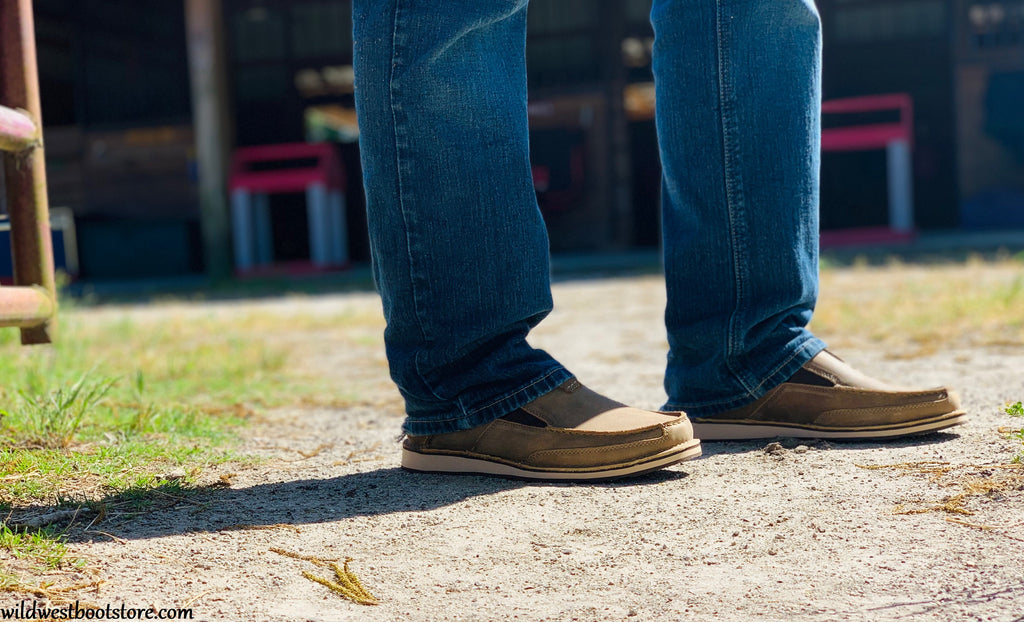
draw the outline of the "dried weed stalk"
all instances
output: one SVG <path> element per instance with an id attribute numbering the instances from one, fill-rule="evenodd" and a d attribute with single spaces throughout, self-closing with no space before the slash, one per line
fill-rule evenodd
<path id="1" fill-rule="evenodd" d="M 350 570 L 349 565 L 351 558 L 346 558 L 341 566 L 334 560 L 325 560 L 312 556 L 303 555 L 275 547 L 269 551 L 291 558 L 310 562 L 319 567 L 327 567 L 333 570 L 336 580 L 317 576 L 307 571 L 302 572 L 304 577 L 327 588 L 345 598 L 360 605 L 378 605 L 379 601 L 364 587 L 356 575 Z"/>

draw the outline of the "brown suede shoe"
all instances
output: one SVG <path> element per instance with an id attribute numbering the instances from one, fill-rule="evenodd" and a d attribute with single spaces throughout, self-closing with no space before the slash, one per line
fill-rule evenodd
<path id="1" fill-rule="evenodd" d="M 944 387 L 922 390 L 902 389 L 872 378 L 854 369 L 827 350 L 818 354 L 791 378 L 751 404 L 728 412 L 703 418 L 691 417 L 696 437 L 705 440 L 733 440 L 769 438 L 779 436 L 801 438 L 843 439 L 879 439 L 927 433 L 965 423 L 966 417 L 957 394 Z"/>
<path id="2" fill-rule="evenodd" d="M 693 438 L 692 426 L 683 413 L 657 413 L 631 408 L 597 394 L 573 379 L 513 413 L 486 425 L 460 432 L 427 436 L 408 436 L 403 445 L 402 467 L 415 471 L 488 474 L 539 480 L 599 480 L 641 474 L 697 457 L 701 454 L 700 441 Z"/>

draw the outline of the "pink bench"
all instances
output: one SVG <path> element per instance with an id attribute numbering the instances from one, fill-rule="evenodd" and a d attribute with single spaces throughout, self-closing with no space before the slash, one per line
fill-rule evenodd
<path id="1" fill-rule="evenodd" d="M 269 194 L 305 192 L 308 218 L 310 257 L 314 269 L 346 265 L 348 257 L 344 194 L 345 178 L 337 153 L 330 143 L 287 143 L 239 148 L 233 155 L 229 185 L 230 190 L 235 263 L 238 272 L 251 272 L 254 268 L 269 266 L 273 261 L 273 248 L 269 209 Z"/>
<path id="2" fill-rule="evenodd" d="M 899 93 L 830 100 L 822 103 L 822 114 L 849 114 L 890 111 L 898 111 L 899 115 L 897 121 L 871 123 L 822 129 L 822 151 L 827 152 L 858 151 L 884 149 L 887 154 L 887 180 L 889 220 L 887 231 L 872 230 L 858 230 L 859 236 L 854 236 L 851 241 L 867 242 L 906 239 L 912 236 L 914 231 L 912 150 L 913 140 L 913 106 L 911 97 L 904 93 Z M 824 232 L 821 239 L 826 246 L 833 239 L 842 244 L 842 236 L 835 232 Z"/>

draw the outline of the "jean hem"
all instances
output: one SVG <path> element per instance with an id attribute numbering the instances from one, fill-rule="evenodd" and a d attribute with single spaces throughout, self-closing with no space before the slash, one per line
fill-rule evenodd
<path id="1" fill-rule="evenodd" d="M 688 415 L 696 417 L 709 417 L 742 407 L 762 397 L 770 391 L 788 380 L 801 368 L 816 355 L 826 348 L 826 344 L 822 340 L 810 334 L 785 360 L 772 371 L 765 375 L 765 379 L 754 389 L 745 393 L 722 400 L 689 404 L 669 402 L 664 405 L 662 409 L 670 411 L 685 411 Z"/>
<path id="2" fill-rule="evenodd" d="M 420 436 L 450 433 L 475 428 L 492 422 L 504 416 L 550 392 L 575 376 L 560 365 L 509 394 L 490 401 L 486 404 L 459 414 L 450 418 L 423 420 L 406 420 L 403 426 L 403 432 L 410 435 Z"/>

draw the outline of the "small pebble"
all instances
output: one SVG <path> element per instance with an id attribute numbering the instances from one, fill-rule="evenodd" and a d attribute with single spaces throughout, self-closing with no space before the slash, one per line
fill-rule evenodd
<path id="1" fill-rule="evenodd" d="M 799 445 L 793 449 L 793 452 L 799 454 L 803 454 L 808 452 L 809 451 L 809 447 L 805 445 Z"/>
<path id="2" fill-rule="evenodd" d="M 187 474 L 184 469 L 178 468 L 160 476 L 160 478 L 169 481 L 174 481 L 179 480 L 185 478 Z"/>

